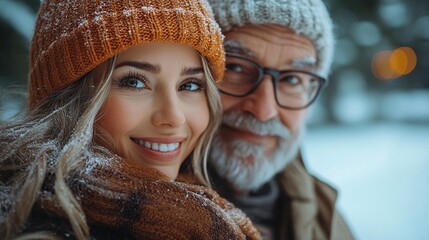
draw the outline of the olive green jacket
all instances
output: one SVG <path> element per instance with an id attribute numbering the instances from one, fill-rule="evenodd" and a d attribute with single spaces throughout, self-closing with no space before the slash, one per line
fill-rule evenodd
<path id="1" fill-rule="evenodd" d="M 282 201 L 282 208 L 283 214 L 280 232 L 280 239 L 284 240 L 288 239 L 301 240 L 346 240 L 354 238 L 348 226 L 335 208 L 335 204 L 337 196 L 337 191 L 325 183 L 310 174 L 303 163 L 300 157 L 289 164 L 282 172 L 277 175 L 277 180 L 280 186 L 283 197 L 286 199 Z"/>

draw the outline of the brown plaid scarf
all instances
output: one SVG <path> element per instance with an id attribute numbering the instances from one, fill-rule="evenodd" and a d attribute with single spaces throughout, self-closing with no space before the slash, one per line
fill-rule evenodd
<path id="1" fill-rule="evenodd" d="M 249 219 L 244 213 L 222 198 L 214 191 L 206 187 L 169 180 L 165 175 L 153 169 L 137 168 L 123 161 L 115 167 L 100 166 L 89 173 L 81 174 L 70 181 L 70 186 L 79 199 L 92 235 L 94 227 L 111 230 L 136 239 L 260 239 L 260 235 Z M 43 194 L 41 204 L 43 209 L 51 214 L 65 215 L 63 211 L 59 208 L 52 194 Z"/>

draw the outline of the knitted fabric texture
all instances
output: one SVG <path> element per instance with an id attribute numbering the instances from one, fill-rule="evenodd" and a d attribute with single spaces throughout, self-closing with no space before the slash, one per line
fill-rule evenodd
<path id="1" fill-rule="evenodd" d="M 118 53 L 135 45 L 151 42 L 163 42 L 183 44 L 190 46 L 207 58 L 212 69 L 215 80 L 219 80 L 223 77 L 224 65 L 224 55 L 222 43 L 223 38 L 219 26 L 214 20 L 212 11 L 206 0 L 73 0 L 43 0 L 41 4 L 36 21 L 35 29 L 30 52 L 29 101 L 30 107 L 53 92 L 61 89 L 79 79 L 99 64 Z"/>
<path id="2" fill-rule="evenodd" d="M 333 24 L 328 12 L 322 0 L 227 0 L 209 0 L 216 18 L 224 33 L 237 27 L 243 26 L 247 24 L 276 24 L 288 27 L 296 33 L 304 36 L 314 43 L 317 53 L 317 66 L 319 74 L 327 77 L 332 60 L 335 40 L 333 33 Z"/>
<path id="3" fill-rule="evenodd" d="M 214 191 L 205 187 L 172 181 L 158 171 L 148 168 L 137 168 L 126 161 L 120 161 L 108 166 L 97 167 L 90 172 L 75 176 L 71 181 L 70 187 L 79 198 L 89 226 L 96 226 L 123 234 L 130 235 L 132 239 L 260 239 L 259 233 L 245 214 L 230 203 L 223 199 Z M 53 184 L 53 179 L 48 179 L 45 184 L 40 203 L 43 209 L 51 215 L 61 216 L 65 219 L 65 214 L 56 201 L 54 195 L 50 194 Z"/>

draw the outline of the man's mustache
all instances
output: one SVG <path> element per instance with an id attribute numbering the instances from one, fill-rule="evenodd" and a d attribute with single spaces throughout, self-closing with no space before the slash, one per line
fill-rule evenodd
<path id="1" fill-rule="evenodd" d="M 279 117 L 274 118 L 264 122 L 260 121 L 254 117 L 250 114 L 238 111 L 233 111 L 224 113 L 223 118 L 223 124 L 230 127 L 239 129 L 247 131 L 255 134 L 262 135 L 277 136 L 275 137 L 283 138 L 287 137 L 291 135 L 291 131 L 281 123 Z"/>

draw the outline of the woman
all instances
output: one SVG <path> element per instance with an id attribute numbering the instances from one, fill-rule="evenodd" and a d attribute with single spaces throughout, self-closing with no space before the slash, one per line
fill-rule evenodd
<path id="1" fill-rule="evenodd" d="M 259 234 L 244 214 L 207 187 L 186 184 L 174 181 L 180 170 L 191 170 L 200 182 L 208 183 L 205 169 L 207 149 L 219 121 L 220 113 L 219 101 L 214 81 L 222 78 L 223 70 L 222 36 L 206 1 L 123 1 L 101 0 L 73 1 L 46 0 L 41 2 L 30 53 L 29 111 L 19 122 L 1 126 L 0 131 L 0 233 L 6 238 L 127 239 L 258 239 Z"/>

